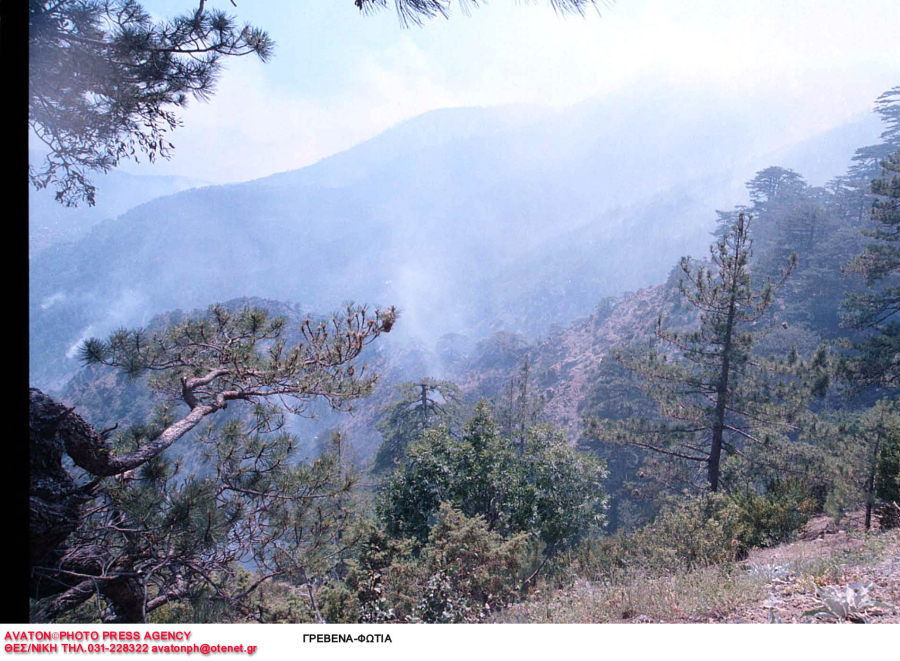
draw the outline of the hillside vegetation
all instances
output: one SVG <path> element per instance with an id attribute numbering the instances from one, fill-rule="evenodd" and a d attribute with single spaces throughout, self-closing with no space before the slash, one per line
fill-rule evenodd
<path id="1" fill-rule="evenodd" d="M 411 125 L 305 170 L 233 186 L 203 188 L 160 198 L 95 227 L 82 241 L 43 249 L 32 271 L 32 375 L 43 390 L 31 389 L 31 608 L 36 622 L 897 622 L 900 617 L 900 324 L 900 208 L 900 87 L 879 97 L 880 142 L 858 148 L 844 172 L 817 186 L 789 166 L 765 165 L 745 182 L 746 203 L 715 210 L 709 187 L 729 189 L 734 172 L 721 172 L 726 146 L 707 138 L 690 122 L 675 132 L 655 127 L 661 167 L 629 189 L 643 201 L 627 205 L 612 192 L 645 166 L 640 151 L 611 139 L 635 121 L 619 108 L 575 107 L 562 119 L 523 112 L 515 121 L 473 121 L 474 112 L 418 119 L 418 128 L 450 120 L 407 152 L 391 146 Z M 541 162 L 519 160 L 525 136 L 553 147 Z M 333 304 L 346 293 L 392 305 Z M 582 130 L 600 115 L 609 120 L 587 138 Z M 702 154 L 670 168 L 667 154 Z M 139 316 L 143 327 L 108 328 Z M 215 232 L 242 238 L 213 243 Z"/>

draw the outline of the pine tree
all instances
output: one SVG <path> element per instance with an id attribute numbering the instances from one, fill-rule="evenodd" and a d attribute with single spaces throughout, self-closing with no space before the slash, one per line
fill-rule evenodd
<path id="1" fill-rule="evenodd" d="M 895 401 L 893 405 L 892 419 L 889 425 L 885 425 L 884 444 L 879 448 L 878 459 L 873 484 L 875 491 L 875 496 L 884 503 L 877 515 L 883 528 L 894 528 L 900 526 L 900 405 Z"/>
<path id="2" fill-rule="evenodd" d="M 461 424 L 464 412 L 461 394 L 458 387 L 451 382 L 425 378 L 415 382 L 407 382 L 396 387 L 400 394 L 400 399 L 382 409 L 376 427 L 383 437 L 376 454 L 373 464 L 374 470 L 378 472 L 394 469 L 404 458 L 407 447 L 428 429 L 443 426 L 456 431 Z"/>
<path id="3" fill-rule="evenodd" d="M 545 404 L 543 396 L 534 394 L 532 381 L 531 364 L 526 354 L 518 373 L 510 378 L 502 390 L 493 406 L 494 414 L 501 434 L 518 439 L 520 448 L 524 447 L 525 439 L 527 430 L 538 423 Z"/>
<path id="4" fill-rule="evenodd" d="M 847 173 L 852 180 L 865 182 L 867 185 L 873 178 L 877 177 L 883 161 L 900 148 L 900 85 L 881 94 L 875 102 L 875 112 L 879 115 L 886 126 L 880 137 L 881 142 L 875 145 L 864 147 L 857 150 L 852 159 L 854 164 Z"/>
<path id="5" fill-rule="evenodd" d="M 440 17 L 449 18 L 452 3 L 451 0 L 394 0 L 394 6 L 403 27 L 412 24 L 418 25 Z M 596 7 L 597 0 L 550 0 L 550 4 L 557 13 L 562 14 L 572 13 L 583 15 L 589 7 Z M 378 11 L 389 6 L 389 0 L 353 0 L 356 7 L 364 12 Z M 486 4 L 485 0 L 459 0 L 458 4 L 463 13 L 468 13 L 470 7 L 476 7 L 481 3 Z"/>
<path id="6" fill-rule="evenodd" d="M 610 495 L 607 529 L 609 533 L 628 529 L 649 515 L 656 505 L 651 493 L 638 484 L 641 466 L 649 452 L 638 447 L 602 442 L 602 427 L 611 423 L 619 423 L 632 418 L 651 416 L 655 407 L 653 399 L 645 395 L 641 380 L 635 372 L 625 368 L 614 352 L 606 355 L 591 376 L 591 386 L 579 409 L 584 421 L 584 430 L 578 442 L 579 447 L 589 450 L 605 461 L 609 474 L 603 486 Z"/>
<path id="7" fill-rule="evenodd" d="M 680 288 L 685 301 L 700 312 L 700 330 L 681 334 L 664 329 L 661 317 L 656 324 L 656 337 L 670 348 L 667 354 L 654 349 L 645 356 L 620 354 L 621 363 L 641 376 L 646 394 L 658 404 L 662 419 L 633 418 L 621 423 L 606 422 L 591 429 L 600 440 L 623 443 L 648 450 L 671 460 L 658 468 L 656 477 L 677 490 L 684 485 L 716 492 L 720 487 L 723 456 L 732 455 L 754 462 L 771 462 L 777 442 L 785 439 L 807 404 L 802 394 L 825 387 L 825 355 L 818 354 L 804 385 L 794 375 L 802 361 L 794 354 L 784 361 L 763 360 L 752 353 L 765 315 L 774 302 L 774 294 L 784 283 L 796 263 L 790 259 L 777 282 L 768 282 L 759 290 L 753 289 L 749 267 L 752 250 L 750 231 L 751 218 L 741 213 L 729 231 L 711 247 L 711 266 L 692 269 L 690 258 L 682 258 Z M 698 483 L 697 466 L 703 467 L 705 485 Z"/>
<path id="8" fill-rule="evenodd" d="M 864 235 L 874 240 L 847 267 L 848 273 L 861 275 L 871 290 L 863 293 L 848 295 L 844 305 L 844 318 L 847 326 L 864 331 L 868 335 L 862 341 L 850 344 L 855 354 L 845 358 L 841 366 L 841 372 L 859 387 L 877 386 L 895 389 L 900 386 L 900 303 L 900 151 L 883 160 L 884 177 L 872 181 L 871 190 L 877 197 L 872 208 L 873 229 L 864 231 Z"/>
<path id="9" fill-rule="evenodd" d="M 898 445 L 900 447 L 900 408 L 896 403 L 882 400 L 864 416 L 864 428 L 870 450 L 867 460 L 868 467 L 865 486 L 866 499 L 865 516 L 865 530 L 870 529 L 877 496 L 892 503 L 898 501 L 898 480 L 900 476 L 895 465 Z"/>
<path id="10" fill-rule="evenodd" d="M 871 182 L 882 174 L 882 162 L 900 149 L 900 85 L 880 95 L 876 101 L 874 110 L 880 117 L 885 126 L 878 143 L 857 149 L 852 159 L 853 163 L 845 176 L 835 178 L 828 186 L 834 193 L 836 203 L 843 217 L 850 225 L 858 230 L 865 229 L 872 206 Z"/>
<path id="11" fill-rule="evenodd" d="M 375 380 L 357 360 L 365 347 L 393 326 L 397 315 L 393 308 L 370 315 L 365 308 L 350 306 L 327 321 L 302 323 L 300 343 L 289 347 L 284 339 L 285 321 L 249 307 L 235 312 L 214 305 L 204 317 L 192 317 L 153 335 L 140 329 L 117 331 L 107 340 L 87 340 L 81 355 L 86 362 L 116 367 L 135 377 L 149 374 L 150 386 L 167 401 L 147 423 L 128 427 L 112 438 L 113 429 L 98 433 L 78 416 L 35 390 L 31 393 L 32 453 L 48 456 L 49 465 L 32 468 L 32 520 L 45 533 L 32 550 L 32 596 L 36 601 L 35 619 L 52 620 L 96 596 L 108 605 L 101 617 L 104 621 L 141 622 L 155 609 L 170 603 L 209 603 L 238 615 L 263 620 L 265 614 L 248 610 L 248 599 L 261 584 L 276 578 L 310 586 L 353 541 L 346 534 L 352 521 L 344 502 L 352 483 L 337 445 L 311 463 L 296 462 L 297 441 L 285 431 L 285 412 L 303 414 L 312 400 L 321 397 L 338 410 L 370 392 Z M 201 455 L 187 476 L 183 463 L 166 451 L 190 432 Z M 236 572 L 249 562 L 256 566 L 256 578 L 241 586 Z M 63 516 L 58 516 L 60 494 L 76 496 L 77 523 L 71 523 L 71 499 L 65 499 Z M 78 467 L 71 477 L 62 466 L 63 450 Z M 51 485 L 69 484 L 65 493 Z"/>
<path id="12" fill-rule="evenodd" d="M 776 166 L 771 166 L 761 171 L 757 172 L 753 179 L 746 183 L 752 201 L 757 209 L 780 203 L 793 197 L 804 190 L 807 186 L 802 176 L 792 170 Z"/>
<path id="13" fill-rule="evenodd" d="M 861 413 L 838 416 L 831 420 L 821 419 L 815 431 L 821 454 L 818 459 L 820 476 L 827 482 L 826 512 L 837 518 L 846 510 L 857 511 L 862 504 L 865 512 L 864 524 L 867 531 L 871 526 L 874 513 L 885 527 L 891 527 L 900 511 L 900 409 L 897 402 L 884 399 Z"/>
<path id="14" fill-rule="evenodd" d="M 748 210 L 738 209 L 738 213 L 720 214 L 720 236 L 730 231 L 741 211 L 754 217 L 754 238 L 755 252 L 766 277 L 778 278 L 785 260 L 793 251 L 791 245 L 803 232 L 793 232 L 794 225 L 805 225 L 803 215 L 797 212 L 807 198 L 808 186 L 802 176 L 792 170 L 772 165 L 758 172 L 746 185 L 752 204 Z"/>
<path id="15" fill-rule="evenodd" d="M 109 171 L 126 159 L 169 157 L 174 146 L 168 134 L 182 124 L 175 110 L 186 105 L 189 96 L 205 100 L 212 95 L 225 58 L 255 55 L 265 62 L 273 54 L 274 42 L 265 31 L 248 24 L 239 27 L 234 18 L 219 9 L 208 9 L 206 0 L 195 0 L 197 8 L 165 21 L 155 21 L 137 0 L 29 0 L 29 124 L 35 135 L 50 150 L 41 165 L 29 165 L 29 182 L 37 189 L 55 187 L 57 201 L 69 206 L 95 203 L 97 189 L 89 178 L 92 173 Z M 394 4 L 402 26 L 449 15 L 451 0 L 352 0 L 361 12 L 375 11 Z M 587 7 L 596 6 L 596 0 L 549 0 L 556 12 L 584 14 Z M 459 0 L 464 12 L 479 0 Z"/>
<path id="16" fill-rule="evenodd" d="M 115 475 L 138 467 L 159 454 L 210 416 L 225 409 L 233 402 L 260 404 L 277 397 L 292 413 L 303 414 L 311 398 L 322 397 L 337 409 L 371 391 L 375 379 L 353 364 L 364 348 L 383 332 L 389 332 L 396 318 L 395 310 L 377 311 L 372 317 L 365 308 L 348 306 L 343 313 L 315 324 L 307 317 L 300 330 L 303 341 L 289 348 L 282 337 L 285 326 L 284 318 L 270 319 L 266 310 L 247 308 L 234 313 L 220 306 L 212 306 L 204 318 L 191 318 L 160 333 L 149 334 L 142 329 L 116 331 L 105 341 L 93 338 L 84 343 L 80 354 L 85 364 L 101 364 L 117 368 L 133 377 L 150 374 L 150 387 L 187 406 L 187 414 L 171 422 L 155 440 L 131 454 L 111 456 L 90 444 L 86 447 L 73 446 L 67 449 L 79 465 L 96 475 Z"/>
<path id="17" fill-rule="evenodd" d="M 93 172 L 107 172 L 125 159 L 168 157 L 173 147 L 168 134 L 181 123 L 174 109 L 185 106 L 189 96 L 205 100 L 212 95 L 224 58 L 255 55 L 265 62 L 273 52 L 274 43 L 265 32 L 248 24 L 239 27 L 233 18 L 218 9 L 206 9 L 206 0 L 200 0 L 196 10 L 159 23 L 135 0 L 32 0 L 29 4 L 29 124 L 34 134 L 50 150 L 41 166 L 29 166 L 29 181 L 36 188 L 56 187 L 56 200 L 70 207 L 82 200 L 93 206 L 97 190 L 88 177 Z"/>
<path id="18" fill-rule="evenodd" d="M 758 275 L 775 279 L 779 277 L 781 267 L 791 254 L 796 254 L 796 266 L 781 295 L 786 303 L 782 318 L 792 324 L 804 324 L 824 336 L 837 336 L 840 332 L 840 321 L 837 311 L 839 297 L 845 286 L 840 267 L 849 251 L 858 243 L 858 232 L 847 225 L 836 211 L 830 193 L 820 188 L 808 188 L 781 206 L 772 216 L 766 250 L 758 252 L 759 256 L 754 266 Z"/>

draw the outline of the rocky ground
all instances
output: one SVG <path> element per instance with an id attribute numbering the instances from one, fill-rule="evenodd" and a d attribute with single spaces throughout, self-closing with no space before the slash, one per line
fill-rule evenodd
<path id="1" fill-rule="evenodd" d="M 808 523 L 795 542 L 768 549 L 756 549 L 738 563 L 712 566 L 655 577 L 638 576 L 624 583 L 606 584 L 578 579 L 567 588 L 538 590 L 527 599 L 499 613 L 494 621 L 525 623 L 545 622 L 566 623 L 790 623 L 836 622 L 900 623 L 900 530 L 863 532 L 862 513 L 846 517 L 838 527 L 827 517 L 819 517 Z M 821 590 L 834 591 L 839 598 L 846 595 L 847 588 L 860 584 L 868 587 L 869 605 L 861 602 L 846 613 L 847 617 L 831 618 L 807 613 L 824 605 Z"/>
<path id="2" fill-rule="evenodd" d="M 803 616 L 821 604 L 815 588 L 835 588 L 843 594 L 847 587 L 860 583 L 871 586 L 868 591 L 874 601 L 884 602 L 892 606 L 870 606 L 841 621 L 867 621 L 873 623 L 900 623 L 900 530 L 864 535 L 862 512 L 848 517 L 836 528 L 827 517 L 819 517 L 808 523 L 799 541 L 769 549 L 759 549 L 752 552 L 744 564 L 745 570 L 762 575 L 768 593 L 765 600 L 740 607 L 726 621 L 766 622 L 774 618 L 784 622 L 835 621 L 835 618 Z"/>

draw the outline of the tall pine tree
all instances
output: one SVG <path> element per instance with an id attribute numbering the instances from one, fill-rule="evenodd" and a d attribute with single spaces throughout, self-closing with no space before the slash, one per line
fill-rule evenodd
<path id="1" fill-rule="evenodd" d="M 381 418 L 375 426 L 382 435 L 382 442 L 379 446 L 374 459 L 374 470 L 379 472 L 392 469 L 402 462 L 409 444 L 420 437 L 428 429 L 443 426 L 456 430 L 461 427 L 464 413 L 461 394 L 458 388 L 453 382 L 424 378 L 416 382 L 409 382 L 396 386 L 401 398 L 381 410 Z"/>
<path id="2" fill-rule="evenodd" d="M 844 306 L 845 322 L 849 327 L 866 331 L 867 337 L 851 346 L 857 352 L 843 361 L 841 372 L 860 387 L 879 386 L 894 389 L 900 387 L 900 298 L 900 151 L 883 160 L 884 176 L 872 182 L 871 191 L 877 196 L 872 209 L 873 228 L 863 233 L 874 241 L 847 266 L 847 271 L 864 277 L 869 290 L 860 294 L 848 295 Z"/>
<path id="3" fill-rule="evenodd" d="M 623 443 L 648 450 L 670 459 L 659 469 L 657 477 L 676 489 L 687 485 L 711 491 L 720 490 L 723 457 L 732 453 L 752 462 L 773 463 L 776 447 L 797 429 L 795 423 L 807 406 L 803 394 L 824 386 L 824 354 L 818 354 L 813 366 L 814 381 L 806 378 L 805 387 L 798 387 L 798 358 L 794 355 L 783 361 L 762 360 L 752 352 L 766 313 L 771 308 L 776 290 L 782 286 L 795 265 L 792 257 L 776 282 L 768 282 L 759 290 L 753 288 L 749 266 L 752 252 L 749 217 L 741 212 L 729 230 L 711 248 L 711 264 L 693 269 L 689 258 L 682 258 L 680 288 L 685 301 L 700 312 L 700 329 L 681 334 L 664 329 L 661 317 L 656 326 L 656 337 L 668 347 L 667 353 L 655 349 L 642 356 L 620 354 L 621 363 L 642 377 L 645 393 L 659 405 L 661 419 L 634 418 L 618 423 L 594 423 L 591 432 L 601 440 Z"/>

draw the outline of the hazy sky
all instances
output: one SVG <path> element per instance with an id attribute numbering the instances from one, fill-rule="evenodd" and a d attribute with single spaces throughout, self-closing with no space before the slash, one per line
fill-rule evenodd
<path id="1" fill-rule="evenodd" d="M 277 44 L 274 58 L 267 65 L 248 58 L 228 62 L 217 93 L 209 103 L 192 102 L 183 115 L 185 126 L 173 135 L 177 153 L 171 161 L 129 172 L 188 175 L 218 182 L 246 180 L 307 165 L 368 138 L 405 119 L 435 108 L 524 102 L 559 107 L 640 85 L 670 84 L 697 90 L 698 107 L 710 91 L 741 97 L 800 139 L 869 110 L 878 94 L 900 83 L 900 5 L 896 0 L 740 0 L 620 0 L 584 18 L 555 16 L 547 0 L 527 4 L 513 0 L 498 0 L 465 16 L 454 3 L 451 19 L 402 30 L 392 7 L 373 16 L 361 16 L 352 1 L 238 0 L 236 9 L 228 0 L 210 2 L 268 31 Z M 145 0 L 146 7 L 158 16 L 170 16 L 196 6 L 191 1 Z"/>

